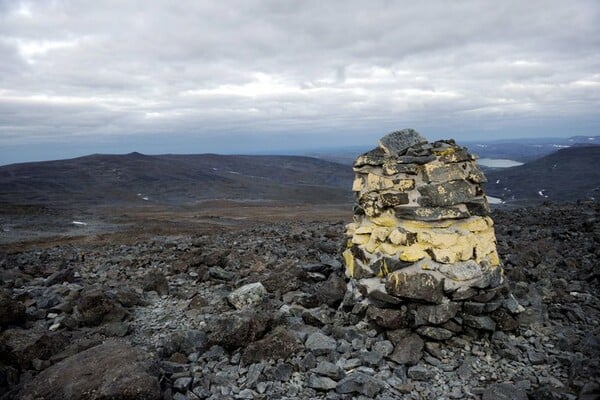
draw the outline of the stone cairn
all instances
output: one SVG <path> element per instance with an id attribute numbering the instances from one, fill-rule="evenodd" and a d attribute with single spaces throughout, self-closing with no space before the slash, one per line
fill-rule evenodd
<path id="1" fill-rule="evenodd" d="M 348 245 L 343 254 L 350 283 L 360 292 L 361 304 L 368 306 L 366 315 L 385 328 L 414 328 L 418 334 L 427 338 L 442 340 L 469 329 L 489 331 L 514 329 L 517 321 L 510 315 L 521 311 L 513 297 L 503 291 L 503 271 L 496 248 L 496 240 L 488 203 L 481 186 L 486 180 L 474 157 L 452 140 L 442 140 L 430 143 L 413 129 L 406 129 L 383 136 L 377 148 L 358 157 L 354 164 L 355 178 L 352 189 L 356 196 L 354 222 L 347 225 Z"/>

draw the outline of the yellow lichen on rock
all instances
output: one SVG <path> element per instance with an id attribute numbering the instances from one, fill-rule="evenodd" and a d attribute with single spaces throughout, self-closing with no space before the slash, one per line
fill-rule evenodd
<path id="1" fill-rule="evenodd" d="M 417 233 L 417 241 L 422 244 L 424 243 L 428 243 L 435 247 L 442 248 L 446 247 L 450 247 L 457 243 L 459 236 L 457 233 L 445 231 L 435 230 L 425 231 L 427 230 L 423 230 Z"/>
<path id="2" fill-rule="evenodd" d="M 391 230 L 389 227 L 375 227 L 372 231 L 371 235 L 377 239 L 378 241 L 383 242 L 387 239 L 389 234 Z"/>
<path id="3" fill-rule="evenodd" d="M 365 250 L 370 253 L 374 253 L 377 250 L 381 243 L 377 239 L 374 235 L 371 235 L 368 242 L 367 242 L 365 246 Z"/>
<path id="4" fill-rule="evenodd" d="M 456 228 L 470 231 L 471 232 L 476 232 L 488 230 L 491 225 L 489 225 L 489 217 L 472 216 L 455 224 Z"/>
<path id="5" fill-rule="evenodd" d="M 400 260 L 407 262 L 415 262 L 427 257 L 427 253 L 425 251 L 426 247 L 416 244 L 414 245 L 402 247 L 399 257 Z"/>
<path id="6" fill-rule="evenodd" d="M 368 243 L 370 239 L 370 235 L 361 235 L 355 234 L 352 238 L 352 243 L 358 245 L 364 245 Z"/>
<path id="7" fill-rule="evenodd" d="M 389 227 L 394 227 L 398 225 L 398 220 L 394 215 L 394 214 L 390 212 L 386 212 L 380 215 L 381 216 L 371 218 L 370 221 L 375 224 L 380 226 Z"/>
<path id="8" fill-rule="evenodd" d="M 394 188 L 394 181 L 390 179 L 370 173 L 367 176 L 366 191 L 377 191 Z"/>
<path id="9" fill-rule="evenodd" d="M 383 253 L 390 256 L 398 254 L 403 248 L 403 246 L 391 244 L 392 243 L 383 243 L 379 246 L 379 250 Z"/>
<path id="10" fill-rule="evenodd" d="M 398 190 L 403 192 L 406 191 L 414 189 L 415 185 L 415 183 L 414 179 L 400 179 L 394 185 L 394 189 Z"/>
<path id="11" fill-rule="evenodd" d="M 343 256 L 346 268 L 347 273 L 350 277 L 354 277 L 354 264 L 355 262 L 354 257 L 351 250 L 347 249 L 343 252 Z"/>
<path id="12" fill-rule="evenodd" d="M 406 245 L 407 241 L 407 236 L 406 232 L 401 232 L 397 229 L 393 229 L 389 235 L 388 238 L 391 243 L 397 245 Z"/>
<path id="13" fill-rule="evenodd" d="M 372 225 L 362 225 L 364 226 L 357 227 L 354 233 L 359 235 L 366 234 L 370 235 L 372 233 L 374 226 Z"/>
<path id="14" fill-rule="evenodd" d="M 360 176 L 356 176 L 353 182 L 352 189 L 352 191 L 357 192 L 361 192 L 363 188 L 364 185 L 363 180 Z"/>

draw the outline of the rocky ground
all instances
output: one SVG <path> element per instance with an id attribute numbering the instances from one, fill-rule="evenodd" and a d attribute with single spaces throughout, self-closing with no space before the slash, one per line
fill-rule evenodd
<path id="1" fill-rule="evenodd" d="M 224 232 L 176 235 L 109 243 L 89 241 L 53 243 L 52 247 L 27 248 L 6 246 L 0 256 L 0 398 L 99 399 L 203 399 L 344 398 L 413 399 L 597 399 L 600 393 L 600 332 L 598 204 L 584 203 L 494 211 L 499 252 L 505 264 L 508 286 L 520 304 L 514 305 L 517 330 L 484 334 L 468 330 L 446 342 L 432 340 L 393 326 L 383 315 L 377 315 L 347 298 L 340 255 L 345 241 L 343 222 L 277 221 Z"/>

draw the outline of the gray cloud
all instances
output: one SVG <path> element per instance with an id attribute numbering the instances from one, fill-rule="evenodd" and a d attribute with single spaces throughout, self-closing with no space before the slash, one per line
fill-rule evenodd
<path id="1" fill-rule="evenodd" d="M 600 6 L 597 1 L 413 2 L 375 1 L 325 2 L 321 1 L 117 2 L 99 0 L 92 2 L 58 1 L 0 1 L 0 147 L 77 140 L 91 144 L 131 135 L 128 142 L 169 141 L 169 137 L 191 135 L 208 140 L 249 135 L 268 148 L 270 137 L 289 135 L 333 143 L 337 137 L 353 143 L 368 143 L 387 130 L 411 125 L 430 135 L 476 137 L 525 136 L 545 131 L 545 135 L 598 134 L 600 119 Z"/>

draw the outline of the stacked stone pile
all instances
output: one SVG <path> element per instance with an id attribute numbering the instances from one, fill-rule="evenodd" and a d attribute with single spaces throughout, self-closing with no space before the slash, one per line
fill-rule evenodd
<path id="1" fill-rule="evenodd" d="M 381 309 L 397 309 L 396 320 L 392 326 L 419 327 L 419 331 L 433 338 L 449 338 L 466 326 L 483 330 L 514 329 L 515 323 L 509 312 L 499 308 L 508 300 L 499 298 L 503 276 L 489 207 L 481 186 L 487 180 L 470 153 L 452 140 L 443 140 L 430 143 L 413 129 L 406 129 L 383 136 L 377 148 L 358 157 L 354 165 L 356 176 L 353 186 L 357 201 L 353 223 L 347 225 L 348 247 L 344 253 L 346 271 L 368 303 Z M 380 312 L 371 311 L 371 315 L 376 319 Z"/>

